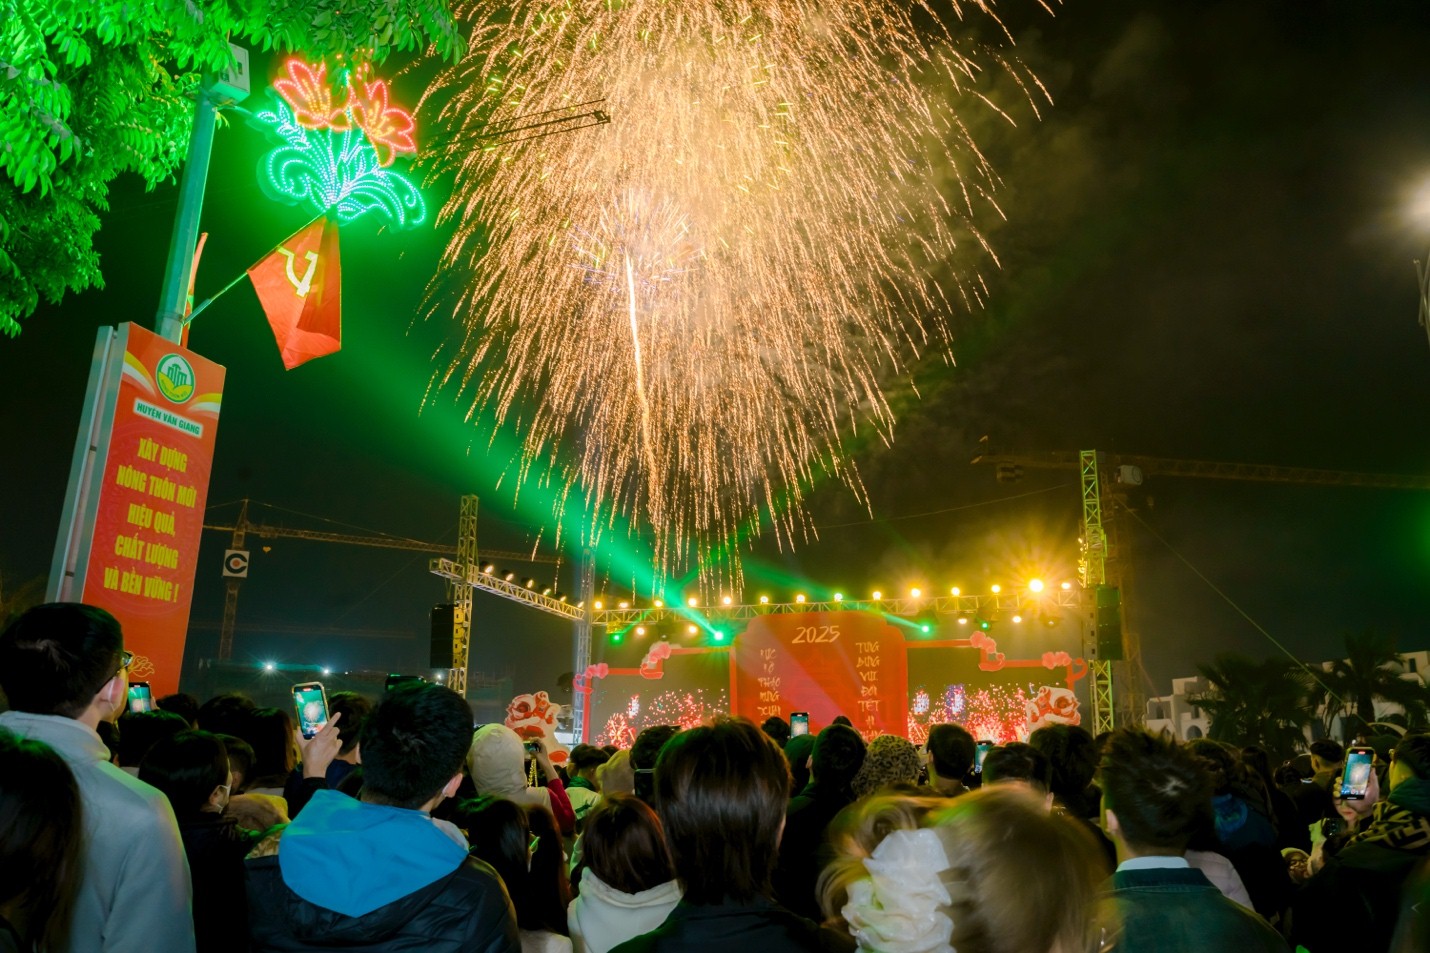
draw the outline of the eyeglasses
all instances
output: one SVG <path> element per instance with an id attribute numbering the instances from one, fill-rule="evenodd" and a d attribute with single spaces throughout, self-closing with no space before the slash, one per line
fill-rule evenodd
<path id="1" fill-rule="evenodd" d="M 115 675 L 117 675 L 121 672 L 125 672 L 131 667 L 134 657 L 132 652 L 124 650 L 121 655 L 120 667 L 116 670 Z"/>

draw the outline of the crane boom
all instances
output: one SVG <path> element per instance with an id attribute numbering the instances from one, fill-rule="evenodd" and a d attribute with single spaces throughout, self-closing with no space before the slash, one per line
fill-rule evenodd
<path id="1" fill-rule="evenodd" d="M 364 536 L 323 531 L 297 529 L 249 522 L 246 526 L 246 533 L 264 539 L 285 538 L 304 539 L 313 541 L 366 546 L 433 553 L 449 554 L 455 551 L 455 545 L 423 541 L 401 537 L 377 536 Z M 559 563 L 559 557 L 544 554 L 509 551 L 496 551 L 484 550 L 480 555 L 485 559 L 547 564 Z M 238 526 L 205 524 L 203 529 L 224 532 L 237 532 Z"/>

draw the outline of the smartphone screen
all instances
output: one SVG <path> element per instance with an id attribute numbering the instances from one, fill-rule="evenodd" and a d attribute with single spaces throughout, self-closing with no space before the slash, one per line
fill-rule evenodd
<path id="1" fill-rule="evenodd" d="M 791 735 L 794 736 L 807 735 L 809 732 L 809 716 L 808 712 L 792 712 L 790 717 Z"/>
<path id="2" fill-rule="evenodd" d="M 151 688 L 148 682 L 131 682 L 128 688 L 127 697 L 127 707 L 129 712 L 146 712 L 154 710 Z"/>
<path id="3" fill-rule="evenodd" d="M 528 740 L 523 743 L 527 757 L 534 757 L 540 753 L 542 747 L 540 741 Z"/>
<path id="4" fill-rule="evenodd" d="M 312 738 L 326 725 L 329 716 L 325 692 L 322 684 L 318 682 L 295 684 L 292 690 L 299 728 L 304 738 Z"/>
<path id="5" fill-rule="evenodd" d="M 1348 750 L 1339 794 L 1343 799 L 1352 800 L 1364 799 L 1367 793 L 1373 765 L 1374 753 L 1373 748 L 1355 747 Z"/>
<path id="6" fill-rule="evenodd" d="M 982 773 L 984 761 L 989 751 L 995 746 L 993 741 L 989 740 L 982 740 L 977 742 L 974 767 L 974 772 L 978 774 Z"/>

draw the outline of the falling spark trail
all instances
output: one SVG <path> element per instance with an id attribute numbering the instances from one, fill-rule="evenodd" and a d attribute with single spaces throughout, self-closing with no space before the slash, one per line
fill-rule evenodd
<path id="1" fill-rule="evenodd" d="M 533 470 L 585 506 L 581 543 L 597 545 L 606 534 L 637 536 L 650 543 L 657 579 L 696 570 L 705 584 L 740 591 L 739 542 L 764 529 L 783 547 L 809 536 L 805 494 L 831 477 L 868 505 L 853 459 L 854 439 L 892 442 L 894 418 L 885 390 L 925 357 L 952 359 L 952 309 L 976 309 L 986 297 L 984 268 L 998 266 L 977 217 L 1002 214 L 992 197 L 1001 183 L 970 129 L 1013 118 L 995 100 L 1042 95 L 1042 86 L 1005 51 L 1011 44 L 990 0 L 954 0 L 942 20 L 927 0 L 648 0 L 491 3 L 459 0 L 458 14 L 472 29 L 468 56 L 439 75 L 428 94 L 443 101 L 432 122 L 446 141 L 469 141 L 490 123 L 605 98 L 613 120 L 597 130 L 520 141 L 449 156 L 454 189 L 440 216 L 455 229 L 427 295 L 428 314 L 450 311 L 460 330 L 442 353 L 428 398 L 449 387 L 487 427 L 518 426 L 523 474 Z"/>

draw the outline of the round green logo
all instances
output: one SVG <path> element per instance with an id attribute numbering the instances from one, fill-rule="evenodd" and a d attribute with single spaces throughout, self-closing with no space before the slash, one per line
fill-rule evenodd
<path id="1" fill-rule="evenodd" d="M 160 360 L 156 368 L 156 383 L 162 395 L 171 402 L 182 404 L 193 398 L 195 387 L 195 374 L 189 362 L 180 354 L 168 354 Z"/>

